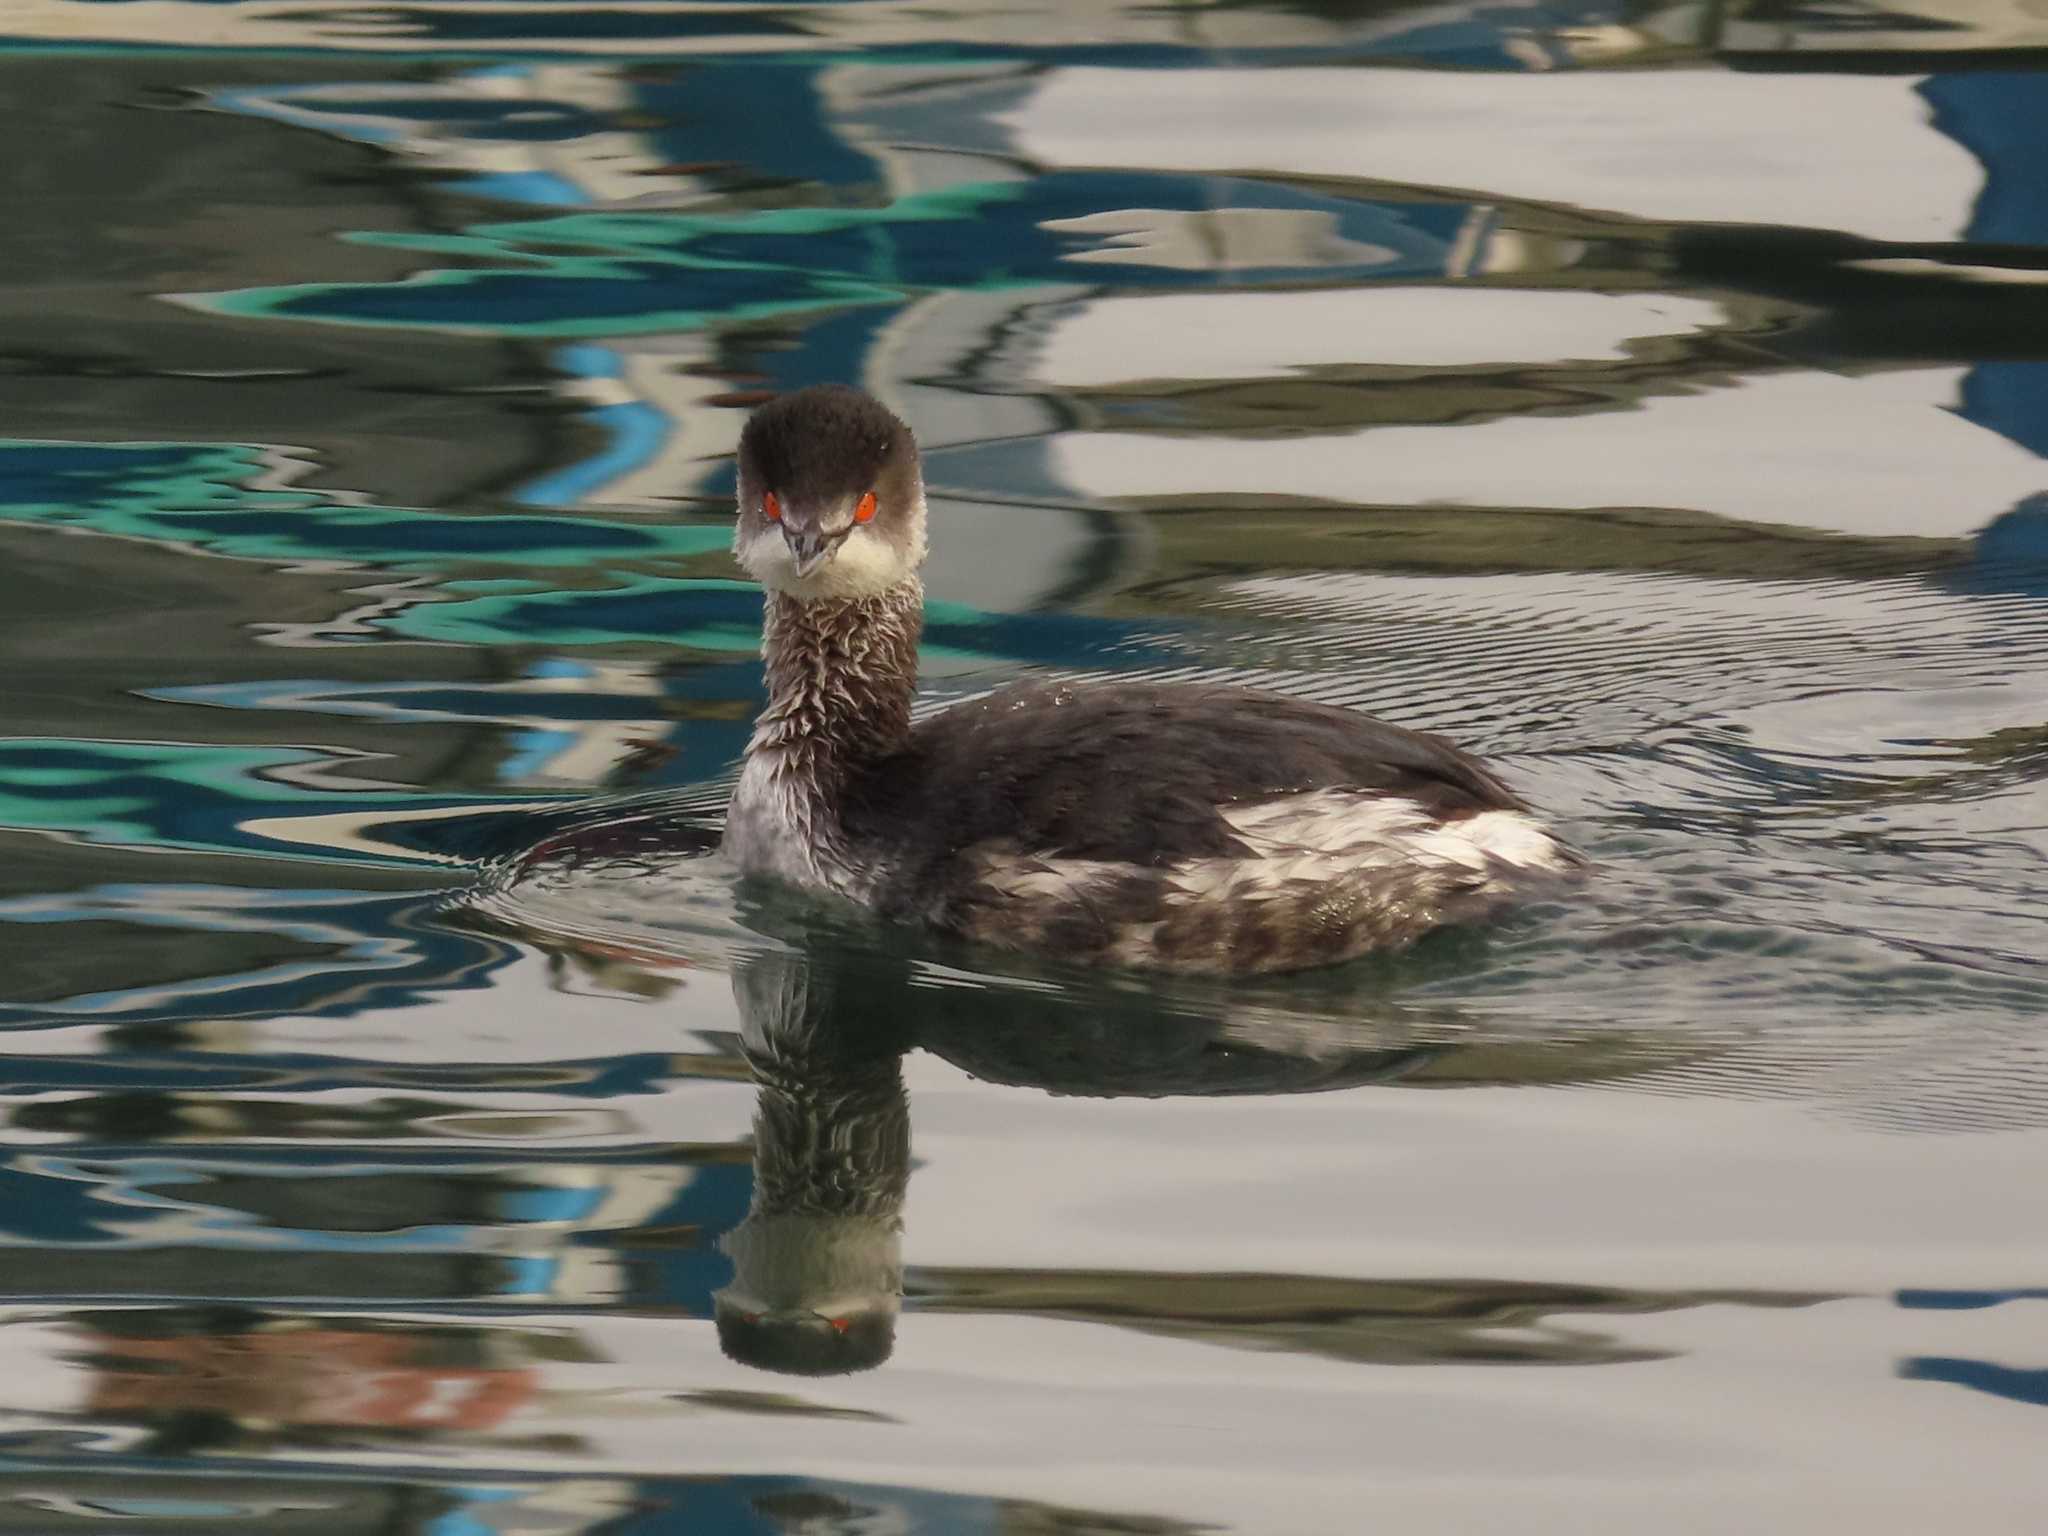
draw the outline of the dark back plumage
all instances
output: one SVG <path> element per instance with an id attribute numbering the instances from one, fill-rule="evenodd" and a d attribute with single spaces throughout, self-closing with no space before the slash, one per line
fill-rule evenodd
<path id="1" fill-rule="evenodd" d="M 1351 876 L 1274 873 L 1259 896 L 1176 896 L 1178 873 L 1201 861 L 1255 860 L 1255 851 L 1227 817 L 1234 809 L 1324 790 L 1407 802 L 1428 822 L 1448 825 L 1488 811 L 1522 811 L 1523 803 L 1477 762 L 1446 742 L 1345 710 L 1250 690 L 1115 682 L 1083 687 L 1025 683 L 936 716 L 915 728 L 908 746 L 857 774 L 842 803 L 844 824 L 856 843 L 868 839 L 883 855 L 873 902 L 882 913 L 976 939 L 1057 954 L 1082 964 L 1106 956 L 1200 970 L 1250 972 L 1332 963 L 1367 950 L 1400 947 L 1440 924 L 1485 915 L 1501 898 L 1484 869 L 1431 860 L 1360 866 Z M 987 878 L 999 866 L 1027 884 Z"/>
<path id="2" fill-rule="evenodd" d="M 1118 682 L 1079 687 L 1049 683 L 1019 684 L 921 722 L 906 749 L 872 766 L 849 801 L 847 825 L 857 838 L 870 831 L 894 845 L 908 872 L 981 842 L 997 839 L 1030 853 L 1160 868 L 1186 859 L 1242 854 L 1244 849 L 1220 809 L 1323 788 L 1345 788 L 1411 799 L 1436 819 L 1453 820 L 1490 809 L 1522 809 L 1524 803 L 1472 758 L 1442 740 L 1339 708 L 1244 689 Z"/>

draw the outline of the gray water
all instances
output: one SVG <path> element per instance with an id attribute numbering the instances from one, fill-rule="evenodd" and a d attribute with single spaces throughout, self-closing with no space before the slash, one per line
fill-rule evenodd
<path id="1" fill-rule="evenodd" d="M 0 721 L 0 1532 L 671 1536 L 672 1532 L 2037 1531 L 2048 1508 L 2048 790 L 2048 23 L 2030 6 L 1255 5 L 545 4 L 535 0 L 20 0 L 0 12 L 6 191 L 0 286 Z M 822 379 L 864 384 L 918 428 L 935 496 L 926 707 L 1033 672 L 1235 680 L 1367 710 L 1481 750 L 1598 861 L 1584 891 L 1389 959 L 1244 985 L 1094 974 L 943 947 L 736 885 L 709 849 L 759 692 L 758 599 L 726 556 L 733 442 L 753 403 Z M 633 812 L 661 828 L 634 853 L 518 879 L 521 851 Z"/>

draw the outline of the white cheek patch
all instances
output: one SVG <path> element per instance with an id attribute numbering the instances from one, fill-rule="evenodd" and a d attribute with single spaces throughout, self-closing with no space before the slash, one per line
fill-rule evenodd
<path id="1" fill-rule="evenodd" d="M 742 566 L 766 588 L 803 599 L 871 597 L 885 593 L 905 583 L 917 568 L 885 536 L 857 527 L 838 544 L 831 556 L 803 577 L 798 575 L 793 554 L 779 530 L 771 526 L 748 540 L 736 542 L 735 553 Z"/>
<path id="2" fill-rule="evenodd" d="M 878 596 L 904 583 L 913 573 L 913 568 L 885 536 L 857 528 L 839 543 L 832 557 L 802 578 L 785 589 L 800 597 L 852 598 Z"/>
<path id="3" fill-rule="evenodd" d="M 786 583 L 795 579 L 794 558 L 787 541 L 776 526 L 770 525 L 749 539 L 742 536 L 735 539 L 734 553 L 740 564 L 763 585 L 778 590 L 784 589 Z"/>

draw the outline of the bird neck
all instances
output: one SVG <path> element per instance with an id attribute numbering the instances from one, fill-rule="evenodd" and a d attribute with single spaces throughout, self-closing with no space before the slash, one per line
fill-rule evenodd
<path id="1" fill-rule="evenodd" d="M 923 593 L 915 576 L 877 596 L 804 600 L 777 591 L 768 594 L 763 643 L 768 699 L 750 742 L 749 755 L 774 754 L 783 772 L 822 795 L 834 796 L 854 769 L 900 748 L 907 741 L 917 676 L 917 646 L 922 627 Z"/>

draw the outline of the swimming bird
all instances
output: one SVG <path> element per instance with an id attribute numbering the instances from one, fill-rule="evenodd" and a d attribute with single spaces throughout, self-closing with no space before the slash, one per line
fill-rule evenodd
<path id="1" fill-rule="evenodd" d="M 763 643 L 768 700 L 752 734 L 722 840 L 740 871 L 847 898 L 892 921 L 914 923 L 948 936 L 1098 965 L 1221 973 L 1279 972 L 1399 947 L 1444 924 L 1484 917 L 1527 890 L 1575 873 L 1584 862 L 1482 763 L 1446 742 L 1353 711 L 1246 688 L 1133 681 L 1023 681 L 912 722 L 929 523 L 919 453 L 910 427 L 867 393 L 833 384 L 802 389 L 761 406 L 744 426 L 738 450 L 737 560 L 766 590 Z"/>

